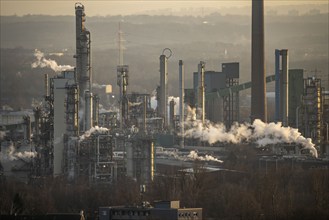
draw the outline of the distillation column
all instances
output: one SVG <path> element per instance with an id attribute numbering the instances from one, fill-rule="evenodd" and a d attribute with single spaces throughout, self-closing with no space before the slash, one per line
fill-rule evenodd
<path id="1" fill-rule="evenodd" d="M 120 111 L 121 115 L 120 120 L 120 127 L 121 129 L 126 126 L 128 125 L 128 110 L 129 112 L 128 105 L 127 88 L 128 84 L 129 74 L 129 67 L 128 65 L 124 65 L 123 56 L 123 44 L 124 40 L 123 37 L 123 33 L 121 29 L 121 23 L 119 23 L 118 41 L 119 51 L 119 64 L 117 67 L 117 85 L 119 86 L 120 90 Z"/>
<path id="2" fill-rule="evenodd" d="M 91 43 L 90 37 L 90 33 L 85 27 L 85 20 L 84 6 L 80 3 L 75 3 L 76 23 L 76 53 L 74 57 L 76 58 L 76 80 L 79 86 L 79 100 L 80 108 L 83 109 L 84 107 L 84 95 L 86 91 L 91 91 L 91 76 L 90 69 L 91 71 L 90 48 Z"/>
<path id="3" fill-rule="evenodd" d="M 129 74 L 128 76 L 129 70 L 129 69 L 128 65 L 119 65 L 117 68 L 117 84 L 120 88 L 120 107 L 121 113 L 120 122 L 120 126 L 121 128 L 126 125 L 127 125 L 128 121 L 128 101 L 127 92 L 128 80 Z"/>

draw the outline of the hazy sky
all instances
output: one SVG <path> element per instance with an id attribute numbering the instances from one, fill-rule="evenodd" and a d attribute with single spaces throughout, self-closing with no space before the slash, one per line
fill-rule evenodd
<path id="1" fill-rule="evenodd" d="M 210 1 L 194 0 L 183 0 L 179 1 L 173 0 L 146 0 L 142 1 L 134 0 L 122 0 L 118 1 L 110 0 L 104 0 L 100 1 L 94 0 L 83 0 L 79 1 L 65 0 L 39 0 L 35 1 L 25 0 L 18 1 L 14 0 L 0 0 L 1 6 L 0 15 L 15 15 L 37 14 L 58 15 L 74 15 L 74 6 L 75 2 L 80 2 L 85 5 L 88 16 L 92 16 L 99 15 L 103 16 L 108 15 L 116 15 L 121 14 L 123 15 L 140 13 L 152 10 L 159 10 L 169 8 L 173 10 L 178 10 L 182 8 L 209 8 L 240 7 L 251 6 L 251 0 L 242 0 L 238 1 L 228 0 L 214 0 Z M 265 6 L 291 5 L 310 4 L 321 4 L 326 5 L 323 7 L 328 7 L 328 0 L 320 0 L 315 1 L 309 0 L 265 0 Z"/>

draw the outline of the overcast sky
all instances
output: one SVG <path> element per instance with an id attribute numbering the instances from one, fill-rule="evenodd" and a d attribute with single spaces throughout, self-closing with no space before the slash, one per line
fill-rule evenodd
<path id="1" fill-rule="evenodd" d="M 110 0 L 104 0 L 100 1 L 94 0 L 83 0 L 79 1 L 65 0 L 39 0 L 35 1 L 23 0 L 19 1 L 13 0 L 0 0 L 1 6 L 0 15 L 17 15 L 19 16 L 29 14 L 61 15 L 74 15 L 74 6 L 75 2 L 80 2 L 85 5 L 88 16 L 92 16 L 99 15 L 103 16 L 110 15 L 117 15 L 140 14 L 144 12 L 155 10 L 162 10 L 168 8 L 175 10 L 179 10 L 182 8 L 214 8 L 237 7 L 251 7 L 251 0 L 242 0 L 238 1 L 228 0 L 214 0 L 210 1 L 194 0 L 183 0 L 179 1 L 173 0 L 146 0 L 142 1 L 134 0 L 122 0 L 118 1 Z M 284 5 L 316 4 L 321 4 L 328 8 L 328 0 L 320 0 L 315 1 L 309 0 L 265 0 L 265 7 Z"/>

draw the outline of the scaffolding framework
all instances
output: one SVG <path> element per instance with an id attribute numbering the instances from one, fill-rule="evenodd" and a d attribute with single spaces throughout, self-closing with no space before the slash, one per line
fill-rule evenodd
<path id="1" fill-rule="evenodd" d="M 223 97 L 223 113 L 224 123 L 228 129 L 233 123 L 233 122 L 237 122 L 239 119 L 239 92 L 235 92 Z M 226 81 L 226 86 L 227 88 L 238 85 L 239 83 L 239 79 L 235 78 L 228 78 L 227 76 Z"/>
<path id="2" fill-rule="evenodd" d="M 299 127 L 302 132 L 304 136 L 312 138 L 317 148 L 321 145 L 322 141 L 322 129 L 323 107 L 323 99 L 322 94 L 321 79 L 311 77 L 304 80 L 304 93 L 302 99 L 302 106 L 299 115 L 300 120 Z"/>
<path id="3" fill-rule="evenodd" d="M 66 85 L 66 98 L 65 102 L 66 112 L 66 132 L 64 136 L 64 156 L 65 160 L 64 165 L 64 172 L 62 172 L 66 174 L 70 180 L 73 180 L 77 174 L 77 168 L 78 144 L 78 140 L 79 128 L 78 117 L 79 93 L 78 86 L 75 84 L 71 85 Z"/>
<path id="4" fill-rule="evenodd" d="M 154 141 L 151 137 L 147 136 L 140 136 L 133 140 L 132 139 L 132 143 L 127 149 L 127 175 L 131 177 L 136 179 L 139 183 L 148 183 L 152 181 L 154 177 L 155 167 L 155 158 Z"/>
<path id="5" fill-rule="evenodd" d="M 113 148 L 115 144 L 112 135 L 106 134 L 94 134 L 86 139 L 80 142 L 79 147 L 79 175 L 88 179 L 90 185 L 97 184 L 109 184 L 114 182 L 117 178 L 117 171 L 118 169 L 117 162 L 113 160 Z"/>
<path id="6" fill-rule="evenodd" d="M 127 65 L 121 65 L 117 66 L 117 84 L 120 88 L 120 110 L 121 114 L 120 121 L 120 127 L 122 128 L 127 125 L 128 121 L 128 113 L 129 109 L 128 104 L 127 90 L 129 75 L 129 66 Z"/>

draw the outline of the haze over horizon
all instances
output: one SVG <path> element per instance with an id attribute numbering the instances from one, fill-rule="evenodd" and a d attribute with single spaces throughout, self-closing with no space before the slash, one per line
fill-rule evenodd
<path id="1" fill-rule="evenodd" d="M 201 60 L 205 62 L 207 70 L 221 71 L 221 63 L 228 62 L 240 62 L 240 83 L 250 82 L 251 17 L 251 0 L 239 1 L 152 1 L 104 1 L 80 1 L 85 6 L 86 20 L 86 27 L 92 34 L 92 54 L 93 82 L 100 84 L 113 84 L 113 91 L 117 91 L 116 80 L 116 67 L 118 63 L 118 25 L 121 21 L 125 44 L 124 61 L 129 64 L 130 78 L 129 91 L 145 93 L 151 93 L 157 86 L 158 79 L 159 57 L 164 48 L 169 48 L 174 52 L 167 70 L 170 74 L 168 86 L 172 96 L 178 96 L 178 89 L 176 85 L 178 80 L 177 63 L 179 59 L 184 60 L 186 74 L 186 86 L 192 86 L 192 74 L 197 68 L 197 63 Z M 5 102 L 14 108 L 30 106 L 31 97 L 42 97 L 43 80 L 40 80 L 39 73 L 55 74 L 52 69 L 31 68 L 31 63 L 35 62 L 34 53 L 36 48 L 44 53 L 47 59 L 55 60 L 58 65 L 76 65 L 73 56 L 75 52 L 75 1 L 70 0 L 64 1 L 43 0 L 35 1 L 16 1 L 0 0 L 1 6 L 0 33 L 1 65 L 1 91 L 3 97 L 8 97 Z M 266 69 L 268 75 L 274 74 L 274 49 L 289 48 L 289 68 L 305 69 L 305 77 L 316 75 L 321 78 L 324 86 L 329 90 L 328 59 L 328 1 L 271 1 L 265 0 L 266 6 L 265 27 Z M 115 15 L 115 13 L 126 16 L 104 16 L 108 14 Z M 268 91 L 273 91 L 273 85 L 268 85 Z M 211 7 L 211 3 L 218 4 L 218 8 Z M 4 14 L 14 14 L 19 15 L 5 17 Z M 33 82 L 33 88 L 25 82 Z M 30 14 L 35 16 L 20 16 L 23 14 Z M 160 7 L 160 3 L 169 3 L 164 5 Z M 129 10 L 134 12 L 128 16 Z M 63 54 L 57 57 L 53 54 Z M 13 87 L 20 88 L 12 91 Z M 97 13 L 103 17 L 97 17 Z M 69 16 L 58 16 L 64 14 Z"/>
<path id="2" fill-rule="evenodd" d="M 142 1 L 134 0 L 115 1 L 109 0 L 97 1 L 76 1 L 70 0 L 52 1 L 38 1 L 22 0 L 18 1 L 14 0 L 0 0 L 1 7 L 0 12 L 0 16 L 8 16 L 15 15 L 19 16 L 30 15 L 51 15 L 55 16 L 66 15 L 74 15 L 74 4 L 77 2 L 84 4 L 87 9 L 88 16 L 103 16 L 124 15 L 149 14 L 170 15 L 174 14 L 185 15 L 201 15 L 217 12 L 225 14 L 229 13 L 240 14 L 249 14 L 249 9 L 251 6 L 251 0 L 230 1 L 224 0 L 200 1 L 202 0 L 182 0 L 178 1 L 174 0 L 168 0 L 156 1 L 146 0 Z M 309 10 L 315 9 L 319 12 L 329 12 L 327 0 L 314 1 L 304 0 L 295 1 L 297 0 L 273 0 L 269 1 L 265 1 L 266 13 L 276 13 L 280 14 L 289 12 L 292 6 L 300 7 L 305 5 L 307 13 L 307 5 L 312 5 Z M 289 5 L 290 9 L 286 9 Z"/>

